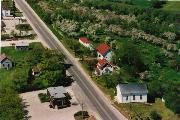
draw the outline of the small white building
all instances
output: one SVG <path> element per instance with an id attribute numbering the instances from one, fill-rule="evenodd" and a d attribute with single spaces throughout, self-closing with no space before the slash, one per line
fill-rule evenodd
<path id="1" fill-rule="evenodd" d="M 137 102 L 135 103 L 139 102 L 142 103 L 147 102 L 147 96 L 148 92 L 146 84 L 136 83 L 129 83 L 127 84 L 118 84 L 116 88 L 117 90 L 117 94 L 116 99 L 118 103 L 130 103 Z"/>
<path id="2" fill-rule="evenodd" d="M 8 70 L 9 69 L 13 67 L 13 64 L 11 60 L 4 54 L 0 55 L 0 68 L 4 68 Z"/>
<path id="3" fill-rule="evenodd" d="M 106 59 L 107 61 L 111 61 L 112 57 L 112 53 L 111 49 L 108 45 L 103 43 L 104 44 L 101 44 L 96 48 L 97 52 L 97 59 Z"/>
<path id="4" fill-rule="evenodd" d="M 29 43 L 25 42 L 17 42 L 15 45 L 15 49 L 18 50 L 28 50 L 29 46 Z"/>
<path id="5" fill-rule="evenodd" d="M 79 37 L 79 42 L 84 46 L 90 49 L 91 50 L 93 50 L 93 47 L 91 43 L 87 38 L 83 37 L 81 37 L 80 39 Z"/>
<path id="6" fill-rule="evenodd" d="M 11 16 L 10 11 L 10 10 L 6 4 L 4 3 L 2 3 L 1 13 L 2 17 Z"/>
<path id="7" fill-rule="evenodd" d="M 113 72 L 113 71 L 118 69 L 118 67 L 113 64 L 112 63 L 107 61 L 106 59 L 101 59 L 103 60 L 98 60 L 98 61 L 95 71 L 95 75 L 97 76 L 101 76 L 101 75 Z"/>

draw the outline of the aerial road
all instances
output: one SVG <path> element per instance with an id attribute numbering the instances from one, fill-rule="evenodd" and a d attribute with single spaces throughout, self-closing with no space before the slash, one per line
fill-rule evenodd
<path id="1" fill-rule="evenodd" d="M 96 109 L 102 120 L 127 120 L 123 115 L 112 106 L 110 102 L 99 89 L 97 86 L 95 86 L 90 77 L 84 72 L 79 63 L 68 51 L 62 44 L 58 39 L 49 29 L 44 23 L 37 15 L 27 3 L 25 0 L 15 0 L 16 4 L 18 7 L 23 13 L 23 14 L 31 25 L 34 30 L 37 34 L 43 43 L 45 43 L 50 49 L 54 49 L 59 51 L 65 55 L 66 57 L 65 63 L 72 64 L 73 66 L 68 69 L 68 72 L 71 73 L 78 84 L 91 102 L 96 108 Z"/>

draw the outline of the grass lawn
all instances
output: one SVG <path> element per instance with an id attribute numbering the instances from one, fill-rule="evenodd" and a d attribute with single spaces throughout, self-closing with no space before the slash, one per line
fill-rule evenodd
<path id="1" fill-rule="evenodd" d="M 14 75 L 16 71 L 23 71 L 24 73 L 28 71 L 30 67 L 27 63 L 25 58 L 29 56 L 31 51 L 32 50 L 24 51 L 18 51 L 14 49 L 16 48 L 12 47 L 4 47 L 6 48 L 1 48 L 1 53 L 5 53 L 6 55 L 7 56 L 12 60 L 15 65 L 12 69 L 8 70 L 4 69 L 0 69 L 0 85 L 7 86 L 5 85 L 10 86 L 11 84 L 13 79 L 13 75 Z M 39 43 L 32 43 L 31 45 L 30 43 L 30 48 L 34 48 L 39 47 L 43 48 L 43 46 Z"/>
<path id="2" fill-rule="evenodd" d="M 180 1 L 168 1 L 167 4 L 164 5 L 162 9 L 168 11 L 175 12 L 179 12 L 180 14 Z"/>
<path id="3" fill-rule="evenodd" d="M 157 98 L 159 99 L 156 99 L 156 102 L 151 104 L 152 105 L 148 104 L 140 104 L 136 103 L 126 104 L 121 104 L 115 103 L 115 107 L 127 115 L 128 114 L 132 115 L 130 116 L 135 116 L 140 115 L 142 117 L 148 116 L 150 113 L 150 112 L 155 110 L 156 111 L 162 116 L 162 120 L 178 120 L 177 114 L 176 116 L 173 112 L 166 108 L 164 104 L 161 100 L 162 99 Z"/>

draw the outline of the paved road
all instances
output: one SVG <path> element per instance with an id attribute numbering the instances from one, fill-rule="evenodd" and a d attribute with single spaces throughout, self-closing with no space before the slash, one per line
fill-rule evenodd
<path id="1" fill-rule="evenodd" d="M 51 49 L 55 49 L 61 52 L 67 57 L 66 59 L 66 63 L 73 64 L 73 66 L 68 70 L 73 76 L 79 85 L 85 93 L 92 103 L 96 108 L 99 114 L 103 120 L 126 120 L 126 118 L 115 109 L 110 103 L 110 102 L 100 91 L 92 82 L 89 76 L 85 73 L 76 60 L 67 50 L 57 38 L 47 27 L 32 10 L 24 0 L 15 0 L 15 1 L 17 5 L 22 11 L 25 16 L 30 23 L 37 34 Z"/>

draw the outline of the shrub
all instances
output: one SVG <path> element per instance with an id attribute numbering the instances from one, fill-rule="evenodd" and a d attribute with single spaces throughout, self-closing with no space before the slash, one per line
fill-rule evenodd
<path id="1" fill-rule="evenodd" d="M 162 116 L 155 111 L 151 111 L 150 116 L 153 120 L 161 120 L 162 118 Z"/>
<path id="2" fill-rule="evenodd" d="M 38 96 L 41 102 L 42 103 L 51 101 L 48 99 L 50 99 L 48 95 L 45 93 L 39 93 Z"/>
<path id="3" fill-rule="evenodd" d="M 10 38 L 10 35 L 8 34 L 4 34 L 2 35 L 1 36 L 1 40 L 5 40 Z"/>
<path id="4" fill-rule="evenodd" d="M 89 115 L 87 111 L 80 111 L 74 114 L 74 116 L 75 120 L 82 120 L 84 119 L 89 117 Z M 82 119 L 82 115 L 83 115 L 83 119 Z"/>

